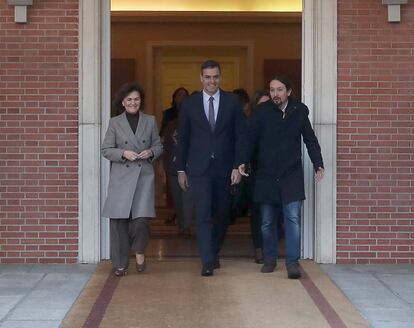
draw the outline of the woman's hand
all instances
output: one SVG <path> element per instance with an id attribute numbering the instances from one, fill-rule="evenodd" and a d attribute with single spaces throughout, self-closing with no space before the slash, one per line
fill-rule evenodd
<path id="1" fill-rule="evenodd" d="M 123 157 L 128 160 L 131 161 L 136 161 L 134 160 L 138 159 L 139 154 L 133 151 L 127 150 L 125 150 L 123 154 Z"/>
<path id="2" fill-rule="evenodd" d="M 143 160 L 148 159 L 154 156 L 154 155 L 151 149 L 147 149 L 145 150 L 144 150 L 137 154 L 137 159 Z"/>

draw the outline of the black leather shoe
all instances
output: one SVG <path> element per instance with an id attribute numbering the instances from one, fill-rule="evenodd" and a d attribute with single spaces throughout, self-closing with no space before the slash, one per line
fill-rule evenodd
<path id="1" fill-rule="evenodd" d="M 276 262 L 268 262 L 264 261 L 264 263 L 261 269 L 261 272 L 264 273 L 269 273 L 274 272 L 275 269 L 277 265 Z"/>
<path id="2" fill-rule="evenodd" d="M 204 276 L 213 276 L 214 272 L 214 266 L 211 264 L 204 264 L 201 271 L 201 275 Z"/>
<path id="3" fill-rule="evenodd" d="M 287 272 L 289 280 L 290 279 L 298 279 L 301 277 L 301 273 L 299 268 L 299 264 L 297 263 L 290 263 L 286 265 Z"/>
<path id="4" fill-rule="evenodd" d="M 221 266 L 219 259 L 220 258 L 216 258 L 214 262 L 214 269 L 219 269 Z"/>
<path id="5" fill-rule="evenodd" d="M 114 271 L 113 270 L 115 276 L 118 277 L 126 276 L 128 273 L 128 269 L 126 268 L 115 268 Z"/>

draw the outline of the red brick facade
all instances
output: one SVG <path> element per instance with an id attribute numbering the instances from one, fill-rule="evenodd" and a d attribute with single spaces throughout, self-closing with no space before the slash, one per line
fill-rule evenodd
<path id="1" fill-rule="evenodd" d="M 414 2 L 401 6 L 401 23 L 387 23 L 387 6 L 376 0 L 338 0 L 338 95 L 337 214 L 337 263 L 414 263 L 414 51 Z"/>
<path id="2" fill-rule="evenodd" d="M 3 0 L 0 4 L 0 263 L 72 263 L 77 261 L 78 251 L 78 109 L 79 82 L 78 77 L 79 17 L 78 0 L 35 1 L 28 9 L 28 24 L 14 24 L 14 10 Z M 337 263 L 414 263 L 414 13 L 414 2 L 401 6 L 401 23 L 387 23 L 387 7 L 378 0 L 338 0 L 338 68 L 337 227 Z"/>
<path id="3" fill-rule="evenodd" d="M 0 263 L 72 263 L 77 261 L 78 251 L 78 76 L 78 47 L 79 13 L 77 0 L 50 0 L 48 1 L 34 1 L 32 6 L 28 6 L 28 24 L 15 24 L 14 19 L 14 8 L 5 1 L 0 1 L 0 190 Z"/>

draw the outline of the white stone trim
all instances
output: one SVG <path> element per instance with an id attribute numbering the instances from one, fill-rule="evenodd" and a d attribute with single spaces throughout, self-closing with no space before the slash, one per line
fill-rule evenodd
<path id="1" fill-rule="evenodd" d="M 102 44 L 101 48 L 102 60 L 101 68 L 102 76 L 101 82 L 102 92 L 102 109 L 100 109 L 101 117 L 101 138 L 104 138 L 111 115 L 111 35 L 111 23 L 110 0 L 102 0 Z M 100 240 L 101 254 L 100 259 L 110 259 L 110 241 L 109 218 L 105 218 L 101 217 L 101 231 L 101 242 Z M 101 206 L 106 198 L 109 180 L 110 166 L 110 162 L 101 156 Z"/>
<path id="2" fill-rule="evenodd" d="M 108 10 L 104 5 L 107 0 L 90 0 L 79 2 L 79 99 L 79 263 L 97 263 L 100 259 L 100 209 L 101 205 L 100 190 L 101 173 L 100 160 L 101 126 L 100 122 L 101 108 L 103 103 L 101 81 L 103 75 L 102 64 L 102 45 L 101 41 L 102 29 L 102 17 L 105 16 L 103 9 Z"/>
<path id="3" fill-rule="evenodd" d="M 314 171 L 309 159 L 305 158 L 305 176 L 307 199 L 304 205 L 304 216 L 309 221 L 304 223 L 304 234 L 303 243 L 309 248 L 309 252 L 302 255 L 306 258 L 312 258 L 319 263 L 336 263 L 336 144 L 337 80 L 337 0 L 303 0 L 303 20 L 302 27 L 303 31 L 302 76 L 302 86 L 303 102 L 310 107 L 310 117 L 322 148 L 325 166 L 325 178 L 315 186 L 313 179 Z M 313 243 L 313 255 L 311 249 Z"/>

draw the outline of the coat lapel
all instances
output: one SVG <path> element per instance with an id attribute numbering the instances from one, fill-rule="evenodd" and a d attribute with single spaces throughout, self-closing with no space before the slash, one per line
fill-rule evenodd
<path id="1" fill-rule="evenodd" d="M 208 118 L 206 115 L 204 108 L 203 92 L 202 91 L 198 94 L 196 95 L 200 98 L 196 101 L 201 105 L 197 106 L 199 108 L 198 113 L 199 116 L 209 130 L 211 130 L 210 124 L 209 123 Z"/>
<path id="2" fill-rule="evenodd" d="M 145 114 L 141 112 L 140 113 L 138 124 L 135 135 L 135 139 L 137 142 L 138 145 L 138 140 L 140 140 L 145 131 L 146 124 L 148 123 L 148 116 Z"/>

